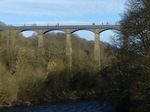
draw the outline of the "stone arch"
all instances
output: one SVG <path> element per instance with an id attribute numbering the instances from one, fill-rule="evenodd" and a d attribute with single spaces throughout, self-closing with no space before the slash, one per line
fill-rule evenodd
<path id="1" fill-rule="evenodd" d="M 47 30 L 42 33 L 45 34 L 52 31 L 61 31 L 65 33 L 66 33 L 66 31 L 62 29 L 49 29 L 51 30 Z"/>
<path id="2" fill-rule="evenodd" d="M 113 30 L 120 31 L 120 29 L 114 28 L 110 28 L 101 30 L 100 31 L 99 33 L 101 33 L 108 30 Z"/>
<path id="3" fill-rule="evenodd" d="M 76 30 L 72 30 L 71 33 L 72 34 L 78 31 L 83 31 L 81 30 L 89 31 L 94 33 L 93 29 L 74 29 Z"/>
<path id="4" fill-rule="evenodd" d="M 108 29 L 104 29 L 100 30 L 100 39 L 103 43 L 104 42 L 112 44 L 112 38 L 114 38 L 114 37 L 117 33 L 115 32 L 120 31 L 119 29 L 115 28 L 106 28 Z"/>
<path id="5" fill-rule="evenodd" d="M 20 33 L 27 31 L 30 31 L 37 32 L 37 30 L 27 29 L 23 30 L 19 30 Z"/>
<path id="6" fill-rule="evenodd" d="M 34 34 L 38 34 L 38 31 L 37 30 L 25 29 L 26 30 L 21 30 L 17 32 L 20 33 L 24 35 L 25 37 L 29 37 Z"/>
<path id="7" fill-rule="evenodd" d="M 90 30 L 86 29 L 76 29 L 78 30 L 74 30 L 70 33 L 77 36 L 78 36 L 83 39 L 85 39 L 89 41 L 93 40 L 92 41 L 94 40 L 94 36 L 95 34 L 94 29 L 88 29 Z"/>

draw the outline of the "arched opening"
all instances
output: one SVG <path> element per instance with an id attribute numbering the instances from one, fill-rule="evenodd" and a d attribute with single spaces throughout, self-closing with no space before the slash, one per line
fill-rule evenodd
<path id="1" fill-rule="evenodd" d="M 46 58 L 48 62 L 51 61 L 53 61 L 58 64 L 62 64 L 63 67 L 63 61 L 65 57 L 65 46 L 66 42 L 65 44 L 66 35 L 64 31 L 58 30 L 49 30 L 45 32 L 44 33 L 44 42 L 43 46 L 44 44 L 45 54 Z"/>
<path id="2" fill-rule="evenodd" d="M 113 39 L 115 39 L 117 34 L 119 31 L 120 30 L 114 29 L 107 29 L 100 32 L 100 41 L 111 44 L 113 44 Z"/>
<path id="3" fill-rule="evenodd" d="M 81 30 L 77 30 L 73 32 L 72 33 L 72 34 L 76 34 L 77 35 L 81 38 L 83 38 L 90 41 L 90 40 L 94 40 L 94 33 L 93 32 L 89 30 L 83 30 L 85 29 Z"/>
<path id="4" fill-rule="evenodd" d="M 48 39 L 46 38 L 50 38 L 51 41 L 64 42 L 66 37 L 66 33 L 64 31 L 58 30 L 49 30 L 45 32 L 44 33 L 44 37 L 47 41 Z"/>
<path id="5" fill-rule="evenodd" d="M 89 44 L 91 43 L 92 45 L 94 38 L 94 33 L 92 31 L 86 30 L 78 30 L 74 32 L 73 31 L 72 39 L 72 43 L 73 47 L 77 48 L 83 46 L 83 45 L 90 46 L 94 46 Z"/>
<path id="6" fill-rule="evenodd" d="M 24 38 L 23 37 L 24 41 L 27 41 L 25 42 L 29 44 L 30 42 L 30 45 L 37 46 L 38 40 L 38 32 L 29 30 L 25 30 L 20 32 Z"/>
<path id="7" fill-rule="evenodd" d="M 36 31 L 32 31 L 26 30 L 24 31 L 22 31 L 21 34 L 25 37 L 30 37 L 34 36 L 38 34 Z"/>
<path id="8" fill-rule="evenodd" d="M 57 29 L 51 29 L 53 30 L 48 30 L 44 32 L 44 34 L 51 33 L 65 33 L 65 31 Z"/>
<path id="9" fill-rule="evenodd" d="M 95 67 L 94 66 L 93 60 L 94 54 L 94 33 L 92 31 L 86 30 L 78 30 L 74 32 L 73 33 L 71 37 L 72 43 L 73 55 L 72 59 L 73 57 L 73 67 L 78 70 L 86 70 L 88 68 L 87 72 L 88 71 L 93 70 L 89 68 Z"/>
<path id="10" fill-rule="evenodd" d="M 115 47 L 114 44 L 115 44 L 113 40 L 114 39 L 115 41 L 116 36 L 118 31 L 114 29 L 107 29 L 100 32 L 100 42 L 101 40 L 100 46 L 100 50 L 101 56 L 100 54 L 101 60 L 102 67 L 103 66 L 107 66 L 110 62 L 111 64 L 111 60 L 113 57 L 113 48 Z"/>

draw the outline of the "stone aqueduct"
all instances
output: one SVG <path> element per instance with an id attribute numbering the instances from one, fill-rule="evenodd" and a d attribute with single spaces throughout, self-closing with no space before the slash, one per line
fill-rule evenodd
<path id="1" fill-rule="evenodd" d="M 94 25 L 69 25 L 59 26 L 61 25 L 53 26 L 0 26 L 0 31 L 7 30 L 18 30 L 19 32 L 28 31 L 34 31 L 38 32 L 38 45 L 39 49 L 43 47 L 43 34 L 47 33 L 47 32 L 55 30 L 59 30 L 65 32 L 66 34 L 66 57 L 69 67 L 73 66 L 72 65 L 72 53 L 71 34 L 77 31 L 82 30 L 88 30 L 94 33 L 95 34 L 94 47 L 94 59 L 98 66 L 99 68 L 100 66 L 100 33 L 106 30 L 120 30 L 120 25 L 96 25 L 92 24 Z"/>

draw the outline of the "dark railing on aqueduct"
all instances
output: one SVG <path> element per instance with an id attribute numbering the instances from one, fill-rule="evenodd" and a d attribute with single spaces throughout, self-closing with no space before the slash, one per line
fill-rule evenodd
<path id="1" fill-rule="evenodd" d="M 38 47 L 41 48 L 43 47 L 43 34 L 44 34 L 50 31 L 57 30 L 64 31 L 66 34 L 66 58 L 68 62 L 69 67 L 73 66 L 72 65 L 72 53 L 71 38 L 71 34 L 77 31 L 82 30 L 88 30 L 94 33 L 95 34 L 94 49 L 94 57 L 95 63 L 96 61 L 99 68 L 100 66 L 100 33 L 106 30 L 120 30 L 120 25 L 96 25 L 92 24 L 94 25 L 65 25 L 61 26 L 60 25 L 52 26 L 0 26 L 0 31 L 7 30 L 17 30 L 21 32 L 26 31 L 34 31 L 38 32 Z"/>

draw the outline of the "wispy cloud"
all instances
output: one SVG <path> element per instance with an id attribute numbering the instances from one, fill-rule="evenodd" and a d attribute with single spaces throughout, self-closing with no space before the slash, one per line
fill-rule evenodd
<path id="1" fill-rule="evenodd" d="M 104 0 L 106 1 L 100 0 L 1 0 L 0 5 L 0 13 L 8 13 L 26 15 L 45 16 L 57 17 L 60 16 L 71 16 L 75 15 L 78 16 L 88 14 L 92 14 L 111 13 L 121 13 L 119 12 L 123 11 L 123 5 L 124 0 Z"/>

